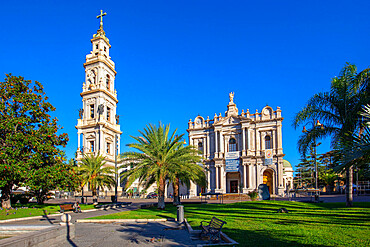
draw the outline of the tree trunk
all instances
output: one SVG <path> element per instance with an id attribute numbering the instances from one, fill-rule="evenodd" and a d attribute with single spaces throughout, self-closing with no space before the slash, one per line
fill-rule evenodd
<path id="1" fill-rule="evenodd" d="M 174 197 L 173 205 L 175 205 L 176 206 L 180 204 L 179 188 L 179 178 L 177 177 L 173 183 Z"/>
<path id="2" fill-rule="evenodd" d="M 97 193 L 96 189 L 93 189 L 92 191 L 93 199 L 93 203 L 98 203 L 97 194 Z"/>
<path id="3" fill-rule="evenodd" d="M 348 207 L 352 207 L 353 205 L 353 166 L 352 166 L 346 169 L 346 206 Z"/>
<path id="4" fill-rule="evenodd" d="M 158 195 L 158 206 L 157 208 L 162 210 L 165 209 L 165 204 L 164 200 L 165 194 L 165 179 L 161 177 L 159 182 Z"/>
<path id="5" fill-rule="evenodd" d="M 41 191 L 38 191 L 35 193 L 36 195 L 37 204 L 40 205 L 44 204 L 45 197 Z"/>
<path id="6" fill-rule="evenodd" d="M 2 188 L 1 204 L 2 208 L 11 208 L 10 193 L 11 192 L 10 188 L 12 188 L 12 185 L 8 185 Z"/>

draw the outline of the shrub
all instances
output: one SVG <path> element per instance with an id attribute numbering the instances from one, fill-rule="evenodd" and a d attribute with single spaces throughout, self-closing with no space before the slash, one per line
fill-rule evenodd
<path id="1" fill-rule="evenodd" d="M 252 191 L 247 193 L 251 200 L 253 201 L 257 200 L 258 196 L 258 192 L 256 191 Z"/>

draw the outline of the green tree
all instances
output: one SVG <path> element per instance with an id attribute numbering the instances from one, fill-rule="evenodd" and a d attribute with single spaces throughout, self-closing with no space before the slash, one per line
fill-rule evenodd
<path id="1" fill-rule="evenodd" d="M 313 187 L 314 182 L 313 172 L 314 174 L 314 164 L 310 161 L 306 159 L 302 159 L 300 163 L 297 164 L 296 168 L 296 172 L 295 183 L 297 184 L 297 188 L 309 187 Z"/>
<path id="2" fill-rule="evenodd" d="M 4 82 L 0 82 L 0 179 L 1 201 L 2 207 L 8 208 L 11 207 L 10 198 L 11 191 L 14 186 L 25 185 L 32 185 L 35 183 L 34 179 L 46 179 L 47 173 L 54 173 L 59 167 L 61 151 L 56 147 L 61 146 L 65 147 L 68 140 L 67 134 L 57 134 L 59 127 L 56 118 L 51 118 L 50 113 L 56 109 L 49 102 L 43 90 L 43 86 L 38 81 L 32 82 L 21 77 L 16 77 L 11 75 L 7 75 Z M 37 172 L 37 176 L 33 175 Z"/>
<path id="3" fill-rule="evenodd" d="M 165 193 L 166 180 L 177 177 L 182 169 L 187 169 L 188 165 L 193 164 L 200 160 L 196 149 L 191 146 L 185 146 L 182 140 L 183 135 L 176 135 L 176 130 L 170 135 L 170 125 L 165 126 L 160 123 L 158 127 L 154 125 L 150 124 L 144 128 L 144 132 L 140 131 L 141 136 L 133 137 L 137 143 L 128 144 L 128 146 L 137 150 L 139 150 L 126 152 L 121 155 L 124 163 L 121 167 L 122 168 L 132 167 L 121 174 L 122 178 L 127 178 L 127 186 L 130 186 L 134 181 L 138 179 L 140 184 L 146 189 L 155 182 L 157 184 L 158 192 L 158 209 L 164 209 L 165 205 L 164 201 Z M 187 182 L 185 178 L 183 182 Z"/>
<path id="4" fill-rule="evenodd" d="M 333 187 L 334 187 L 334 183 L 338 178 L 338 174 L 332 169 L 327 169 L 329 170 L 324 170 L 319 172 L 319 176 L 320 182 L 324 184 L 327 188 L 328 192 L 331 192 Z"/>
<path id="5" fill-rule="evenodd" d="M 301 111 L 296 114 L 293 124 L 296 127 L 313 120 L 318 120 L 326 126 L 323 129 L 313 128 L 301 135 L 298 141 L 298 147 L 301 154 L 305 155 L 310 145 L 317 139 L 331 137 L 332 148 L 338 147 L 345 144 L 351 146 L 351 142 L 345 142 L 348 133 L 354 133 L 359 127 L 359 118 L 358 113 L 363 105 L 369 104 L 369 68 L 357 74 L 357 69 L 355 65 L 347 64 L 342 70 L 339 77 L 332 78 L 330 92 L 319 93 L 310 98 L 306 106 Z M 352 166 L 349 162 L 341 166 L 346 172 L 346 188 L 347 192 L 346 202 L 347 206 L 352 206 Z"/>
<path id="6" fill-rule="evenodd" d="M 81 185 L 82 187 L 87 184 L 89 188 L 92 192 L 94 202 L 97 202 L 97 189 L 100 188 L 106 187 L 110 189 L 115 186 L 114 167 L 104 167 L 106 163 L 104 161 L 104 156 L 99 154 L 95 156 L 92 152 L 89 154 L 85 154 L 81 161 L 79 162 L 79 166 L 77 169 L 82 182 Z"/>
<path id="7" fill-rule="evenodd" d="M 50 190 L 56 189 L 73 191 L 78 188 L 78 178 L 75 172 L 75 167 L 69 163 L 65 164 L 63 161 L 63 156 L 60 156 L 54 164 L 52 165 L 40 167 L 33 169 L 31 173 L 30 172 L 30 177 L 25 180 L 25 184 L 29 187 L 30 191 L 35 195 L 38 204 L 43 204 L 45 200 L 46 200 Z"/>

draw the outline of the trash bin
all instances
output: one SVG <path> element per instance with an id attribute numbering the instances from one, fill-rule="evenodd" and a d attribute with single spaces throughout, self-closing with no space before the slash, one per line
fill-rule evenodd
<path id="1" fill-rule="evenodd" d="M 112 203 L 116 203 L 117 201 L 116 202 L 116 198 L 113 194 L 113 196 L 111 196 L 111 201 Z"/>
<path id="2" fill-rule="evenodd" d="M 180 224 L 184 222 L 184 206 L 182 205 L 178 205 L 177 208 L 177 222 Z"/>

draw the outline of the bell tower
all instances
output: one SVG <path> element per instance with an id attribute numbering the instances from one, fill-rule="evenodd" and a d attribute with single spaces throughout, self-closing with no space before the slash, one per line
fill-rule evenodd
<path id="1" fill-rule="evenodd" d="M 115 88 L 115 79 L 116 73 L 115 68 L 115 64 L 111 59 L 109 53 L 111 46 L 103 28 L 103 17 L 107 14 L 102 12 L 97 18 L 100 18 L 100 27 L 91 39 L 92 47 L 90 54 L 86 55 L 86 61 L 83 65 L 85 69 L 85 80 L 83 84 L 81 96 L 83 104 L 82 109 L 79 110 L 79 118 L 76 128 L 78 132 L 78 143 L 77 156 L 76 160 L 79 161 L 83 158 L 83 155 L 89 153 L 100 154 L 105 157 L 106 166 L 115 166 L 116 155 L 120 153 L 120 136 L 122 132 L 120 131 L 119 118 L 116 111 L 118 102 L 117 95 Z"/>

